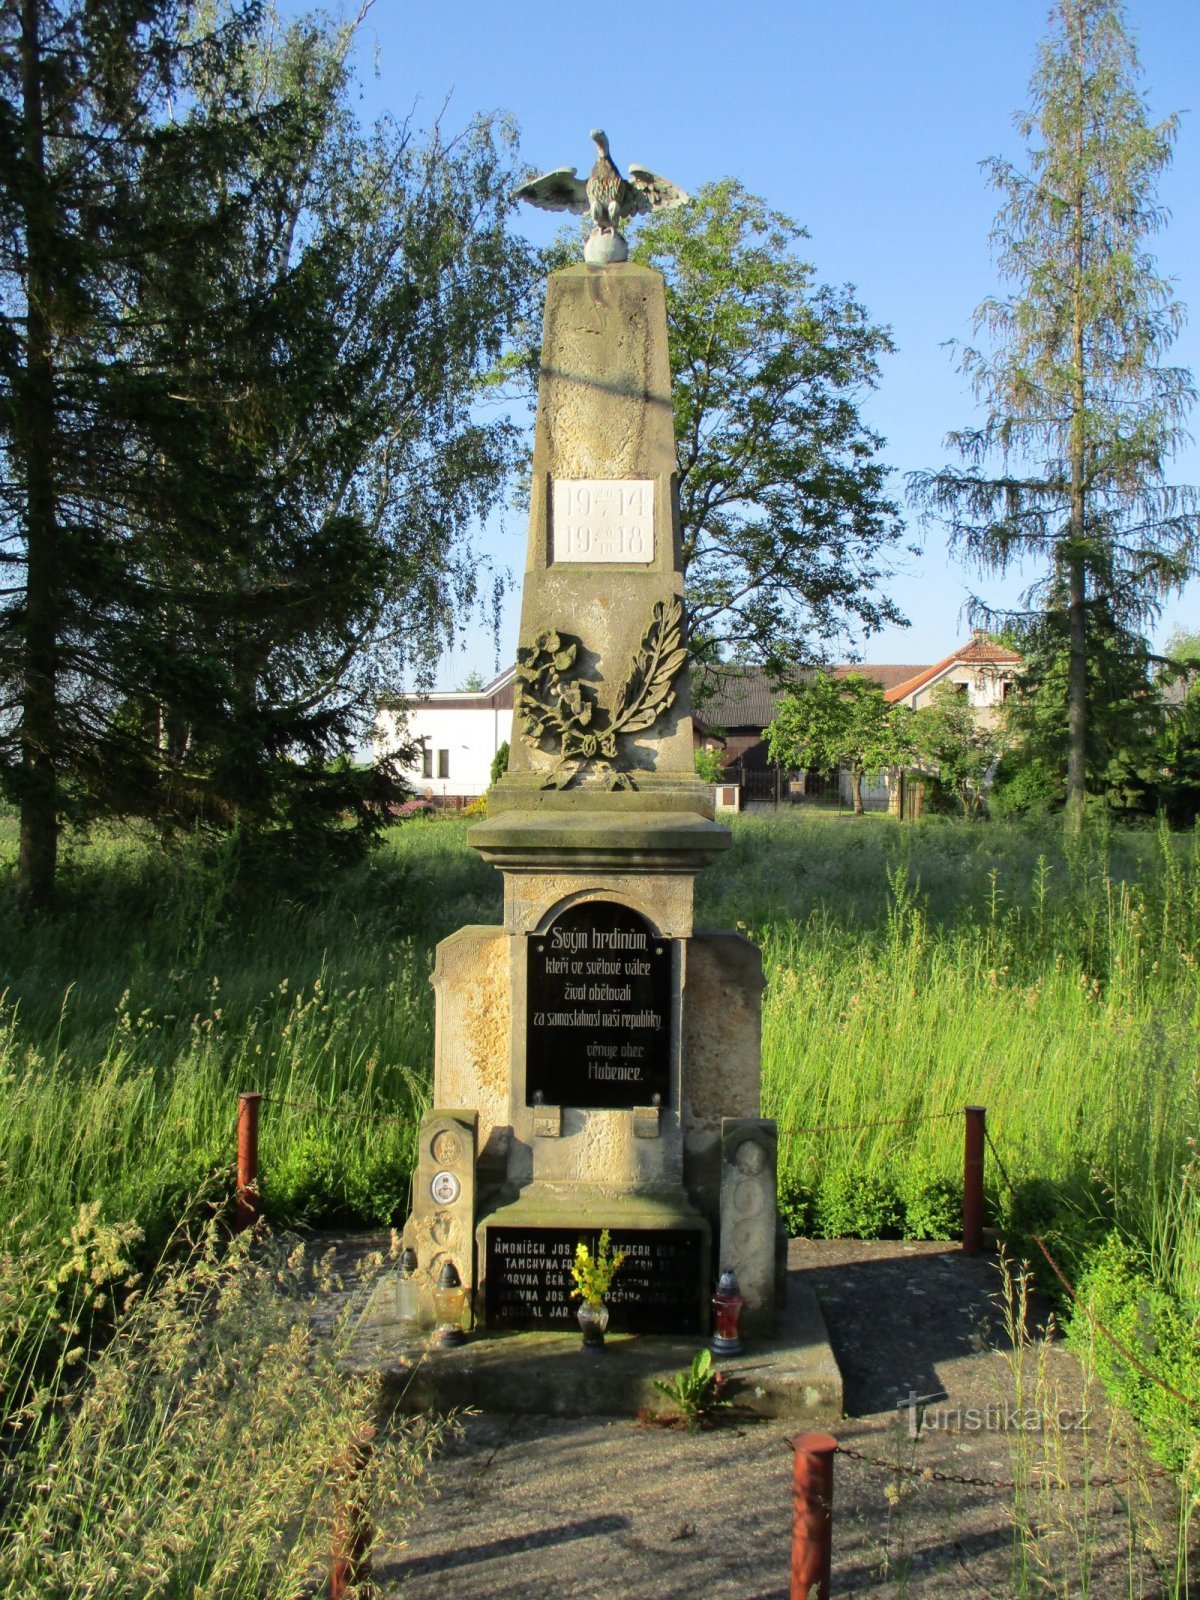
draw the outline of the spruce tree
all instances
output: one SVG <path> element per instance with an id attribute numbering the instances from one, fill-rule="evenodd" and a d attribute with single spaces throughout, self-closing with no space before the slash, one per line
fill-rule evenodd
<path id="1" fill-rule="evenodd" d="M 510 135 L 484 120 L 452 140 L 386 121 L 364 132 L 350 114 L 349 29 L 311 20 L 287 28 L 236 1 L 197 9 L 165 0 L 25 0 L 0 14 L 0 787 L 21 809 L 18 893 L 30 910 L 50 902 L 62 819 L 137 814 L 168 824 L 199 819 L 345 843 L 378 823 L 387 774 L 356 769 L 347 757 L 367 724 L 380 674 L 442 641 L 479 582 L 465 542 L 469 521 L 500 493 L 516 446 L 512 427 L 475 416 L 471 397 L 528 285 L 525 255 L 505 234 Z M 354 837 L 341 824 L 348 809 L 362 826 Z"/>
<path id="2" fill-rule="evenodd" d="M 982 425 L 949 435 L 965 465 L 913 475 L 912 487 L 925 506 L 948 524 L 951 540 L 984 570 L 1001 571 L 1031 559 L 1045 564 L 1045 579 L 1028 593 L 1027 605 L 1061 594 L 1067 634 L 1066 810 L 1070 832 L 1082 828 L 1088 769 L 1089 631 L 1093 615 L 1141 630 L 1163 596 L 1182 585 L 1194 568 L 1198 529 L 1195 492 L 1169 485 L 1166 472 L 1194 395 L 1190 374 L 1163 362 L 1184 314 L 1145 245 L 1165 219 L 1155 195 L 1156 179 L 1170 159 L 1176 119 L 1153 124 L 1137 86 L 1138 60 L 1118 0 L 1057 0 L 1052 33 L 1042 44 L 1031 84 L 1031 109 L 1017 124 L 1029 147 L 1025 170 L 998 159 L 985 164 L 1002 199 L 992 237 L 1000 272 L 1012 291 L 982 302 L 974 326 L 988 342 L 962 351 L 962 366 L 985 410 Z"/>
<path id="3" fill-rule="evenodd" d="M 97 738 L 124 697 L 138 639 L 149 639 L 156 620 L 147 611 L 143 530 L 206 519 L 214 488 L 199 452 L 192 410 L 175 391 L 170 373 L 143 360 L 139 313 L 148 280 L 169 270 L 182 285 L 194 263 L 219 250 L 235 204 L 230 200 L 197 211 L 185 198 L 199 186 L 215 194 L 214 173 L 236 171 L 250 121 L 198 118 L 185 130 L 169 113 L 199 75 L 216 71 L 247 25 L 248 13 L 231 10 L 221 26 L 184 35 L 182 8 L 164 0 L 25 0 L 0 12 L 0 567 L 0 781 L 21 810 L 17 890 L 27 910 L 46 905 L 52 896 L 61 814 L 77 774 L 94 758 Z"/>

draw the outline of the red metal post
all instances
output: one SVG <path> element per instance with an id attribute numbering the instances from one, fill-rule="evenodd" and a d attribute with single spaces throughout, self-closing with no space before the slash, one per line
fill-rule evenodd
<path id="1" fill-rule="evenodd" d="M 980 1254 L 983 1241 L 983 1181 L 985 1138 L 985 1108 L 980 1106 L 966 1106 L 965 1113 L 964 1178 L 962 1236 L 962 1250 L 968 1254 Z"/>
<path id="2" fill-rule="evenodd" d="M 793 1538 L 792 1542 L 790 1600 L 828 1600 L 831 1580 L 833 1461 L 838 1442 L 828 1433 L 814 1432 L 800 1435 L 793 1440 L 794 1456 Z"/>
<path id="3" fill-rule="evenodd" d="M 329 1592 L 330 1600 L 342 1600 L 352 1588 L 358 1600 L 364 1600 L 372 1594 L 370 1552 L 374 1537 L 366 1498 L 362 1491 L 361 1476 L 371 1457 L 375 1429 L 366 1427 L 358 1436 L 336 1468 L 336 1500 L 334 1514 Z"/>
<path id="4" fill-rule="evenodd" d="M 238 1141 L 236 1195 L 236 1227 L 239 1231 L 253 1224 L 259 1213 L 258 1166 L 258 1144 L 260 1093 L 251 1092 L 238 1095 Z"/>

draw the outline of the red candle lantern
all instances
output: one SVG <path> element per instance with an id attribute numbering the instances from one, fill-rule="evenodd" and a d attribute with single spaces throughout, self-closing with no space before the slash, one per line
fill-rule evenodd
<path id="1" fill-rule="evenodd" d="M 740 1293 L 735 1273 L 730 1269 L 721 1274 L 712 1302 L 714 1317 L 714 1332 L 711 1342 L 711 1349 L 718 1355 L 735 1355 L 741 1353 L 743 1346 L 738 1329 L 739 1319 L 744 1303 Z"/>

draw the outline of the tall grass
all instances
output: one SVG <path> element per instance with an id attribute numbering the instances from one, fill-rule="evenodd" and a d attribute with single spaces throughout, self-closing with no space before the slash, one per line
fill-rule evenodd
<path id="1" fill-rule="evenodd" d="M 105 1229 L 89 1209 L 61 1245 L 22 1239 L 22 1257 L 0 1256 L 0 1315 L 31 1272 L 73 1282 L 87 1298 L 124 1288 L 124 1306 L 111 1339 L 90 1354 L 85 1342 L 65 1349 L 51 1383 L 28 1393 L 22 1405 L 0 1405 L 5 1427 L 0 1469 L 0 1599 L 90 1600 L 98 1596 L 281 1600 L 316 1591 L 329 1566 L 334 1524 L 349 1502 L 386 1511 L 393 1525 L 412 1511 L 410 1490 L 441 1430 L 380 1416 L 375 1383 L 345 1372 L 345 1327 L 332 1339 L 313 1337 L 309 1313 L 312 1296 L 328 1287 L 328 1263 L 309 1262 L 297 1243 L 263 1234 L 230 1242 L 192 1214 L 177 1231 L 169 1258 L 137 1288 L 128 1282 L 130 1230 Z M 348 1444 L 374 1432 L 374 1448 L 348 1485 Z M 69 1406 L 58 1403 L 72 1372 L 86 1376 Z"/>
<path id="2" fill-rule="evenodd" d="M 998 1150 L 1033 1219 L 1051 1189 L 1060 1229 L 1074 1207 L 1081 1230 L 1113 1220 L 1145 1243 L 1162 1278 L 1200 1306 L 1192 1153 L 1200 1124 L 1196 1074 L 1200 1028 L 1200 852 L 1196 839 L 1156 832 L 1116 835 L 1070 858 L 1052 835 L 996 826 L 861 824 L 832 818 L 782 819 L 739 829 L 733 874 L 742 891 L 738 916 L 763 948 L 767 978 L 763 1050 L 766 1111 L 780 1121 L 782 1189 L 800 1211 L 843 1173 L 868 1192 L 874 1181 L 900 1196 L 962 1177 L 962 1106 L 983 1103 Z M 991 1162 L 993 1201 L 1003 1212 L 1012 1204 Z M 940 1118 L 898 1126 L 868 1126 L 903 1118 Z M 734 911 L 728 886 L 720 891 L 721 910 Z"/>
<path id="3" fill-rule="evenodd" d="M 92 1208 L 98 1226 L 136 1224 L 138 1264 L 154 1260 L 188 1200 L 217 1173 L 231 1181 L 237 1093 L 247 1089 L 266 1093 L 261 1148 L 266 1210 L 285 1225 L 342 1221 L 384 1225 L 406 1207 L 416 1125 L 429 1094 L 433 1003 L 428 981 L 434 945 L 479 898 L 499 903 L 493 874 L 462 848 L 461 829 L 416 824 L 365 868 L 300 898 L 280 887 L 246 885 L 228 846 L 215 851 L 192 839 L 167 856 L 131 831 L 103 835 L 69 855 L 58 914 L 27 929 L 18 922 L 11 894 L 0 893 L 0 1065 L 5 1113 L 0 1120 L 0 1232 L 24 1238 L 28 1251 L 68 1236 L 83 1205 Z M 33 1278 L 20 1325 L 27 1331 L 74 1321 L 61 1304 L 68 1287 Z M 475 919 L 495 914 L 491 903 L 476 907 Z"/>
<path id="4" fill-rule="evenodd" d="M 1053 1228 L 1069 1255 L 1114 1225 L 1137 1246 L 1153 1280 L 1200 1311 L 1200 1223 L 1193 1156 L 1200 1129 L 1200 849 L 1195 838 L 1151 830 L 1100 835 L 1068 854 L 1056 829 L 787 814 L 737 820 L 730 855 L 698 881 L 698 923 L 745 926 L 762 947 L 768 980 L 763 1041 L 765 1110 L 781 1124 L 781 1192 L 789 1219 L 807 1228 L 941 1232 L 953 1219 L 961 1170 L 961 1106 L 978 1101 L 1021 1197 L 1014 1207 L 989 1159 L 993 1203 L 1014 1223 Z M 0 1125 L 0 1225 L 58 1239 L 91 1204 L 101 1225 L 135 1223 L 155 1251 L 187 1197 L 216 1169 L 229 1175 L 238 1090 L 266 1091 L 262 1151 L 266 1208 L 279 1220 L 386 1222 L 405 1210 L 415 1125 L 429 1092 L 432 1046 L 431 960 L 435 941 L 464 923 L 500 920 L 500 879 L 465 847 L 464 823 L 415 821 L 395 830 L 370 862 L 328 884 L 251 886 L 240 869 L 236 839 L 214 850 L 189 840 L 167 855 L 129 829 L 98 835 L 68 851 L 60 914 L 26 930 L 0 882 L 0 1066 L 8 1112 Z M 16 843 L 0 821 L 0 862 Z"/>

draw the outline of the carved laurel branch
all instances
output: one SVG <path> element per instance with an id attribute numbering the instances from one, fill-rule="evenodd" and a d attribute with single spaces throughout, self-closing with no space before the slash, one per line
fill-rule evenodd
<path id="1" fill-rule="evenodd" d="M 572 676 L 581 642 L 552 631 L 539 634 L 532 645 L 519 648 L 516 675 L 516 713 L 522 729 L 521 738 L 532 750 L 557 756 L 545 776 L 544 787 L 565 788 L 579 776 L 593 773 L 611 789 L 636 787 L 630 772 L 620 763 L 618 739 L 650 728 L 674 702 L 673 680 L 686 661 L 687 652 L 682 642 L 683 612 L 679 597 L 655 604 L 651 620 L 611 708 L 599 704 L 595 688 Z"/>

